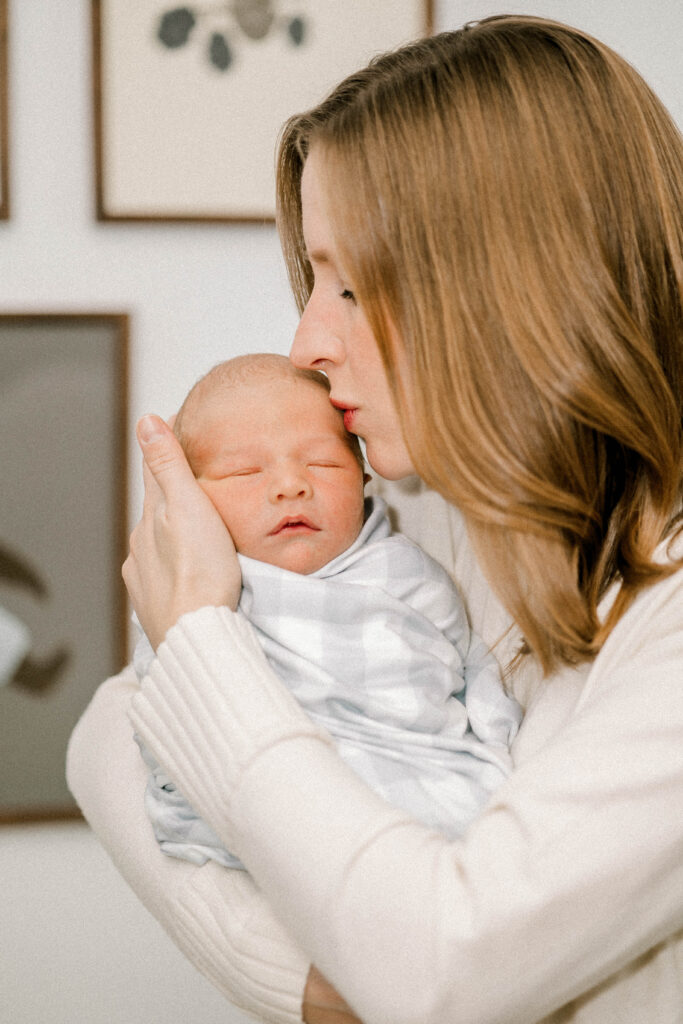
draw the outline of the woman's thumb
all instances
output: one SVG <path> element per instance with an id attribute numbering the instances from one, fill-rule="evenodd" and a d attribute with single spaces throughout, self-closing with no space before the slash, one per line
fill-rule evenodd
<path id="1" fill-rule="evenodd" d="M 152 414 L 147 414 L 140 419 L 137 425 L 137 436 L 143 451 L 145 447 L 158 441 L 168 432 L 168 427 L 160 417 Z"/>
<path id="2" fill-rule="evenodd" d="M 137 425 L 137 436 L 146 465 L 163 491 L 167 494 L 177 484 L 182 487 L 188 477 L 193 479 L 193 475 L 188 465 L 183 451 L 177 439 L 166 423 L 158 416 L 147 414 L 141 418 Z"/>

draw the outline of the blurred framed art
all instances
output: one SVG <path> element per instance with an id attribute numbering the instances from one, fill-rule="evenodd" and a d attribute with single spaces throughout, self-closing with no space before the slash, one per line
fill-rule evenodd
<path id="1" fill-rule="evenodd" d="M 429 0 L 276 0 L 236 0 L 220 3 L 167 0 L 92 0 L 97 217 L 104 220 L 274 221 L 274 160 L 278 133 L 286 118 L 319 102 L 330 88 L 377 53 L 430 32 L 433 17 Z"/>
<path id="2" fill-rule="evenodd" d="M 3 458 L 3 482 L 0 491 L 0 780 L 0 818 L 1 822 L 75 816 L 77 812 L 63 776 L 68 735 L 100 682 L 123 666 L 126 659 L 126 599 L 120 571 L 127 545 L 126 500 L 126 416 L 128 319 L 124 314 L 32 314 L 0 314 L 0 422 Z"/>

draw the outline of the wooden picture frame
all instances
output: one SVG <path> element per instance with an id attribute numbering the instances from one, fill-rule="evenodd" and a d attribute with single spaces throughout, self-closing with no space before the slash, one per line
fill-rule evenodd
<path id="1" fill-rule="evenodd" d="M 126 451 L 128 317 L 119 313 L 0 314 L 0 420 L 3 456 L 3 479 L 0 491 L 0 686 L 0 823 L 79 816 L 63 777 L 68 736 L 99 684 L 127 661 L 127 603 L 120 569 L 127 550 Z"/>
<path id="2" fill-rule="evenodd" d="M 278 132 L 287 117 L 318 102 L 344 76 L 366 63 L 373 55 L 432 31 L 432 0 L 344 0 L 244 0 L 239 4 L 193 2 L 180 6 L 177 0 L 92 0 L 96 197 L 97 218 L 106 221 L 183 221 L 273 223 L 274 219 L 274 159 Z"/>
<path id="3" fill-rule="evenodd" d="M 0 220 L 8 220 L 10 213 L 9 147 L 9 106 L 8 95 L 9 83 L 8 60 L 8 17 L 7 0 L 0 0 Z"/>

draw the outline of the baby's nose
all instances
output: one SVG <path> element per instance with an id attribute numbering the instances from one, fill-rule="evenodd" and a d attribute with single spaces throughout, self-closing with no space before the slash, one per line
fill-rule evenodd
<path id="1" fill-rule="evenodd" d="M 272 498 L 276 501 L 289 500 L 306 497 L 310 495 L 312 491 L 310 482 L 305 474 L 301 472 L 291 470 L 281 474 L 273 482 L 271 493 Z"/>

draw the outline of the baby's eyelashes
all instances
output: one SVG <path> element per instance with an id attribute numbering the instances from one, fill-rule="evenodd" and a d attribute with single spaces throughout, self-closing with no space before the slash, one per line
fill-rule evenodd
<path id="1" fill-rule="evenodd" d="M 222 467 L 208 468 L 201 474 L 200 479 L 212 481 L 218 481 L 228 479 L 255 476 L 262 472 L 262 468 L 257 466 L 249 467 L 232 468 L 220 466 Z"/>

